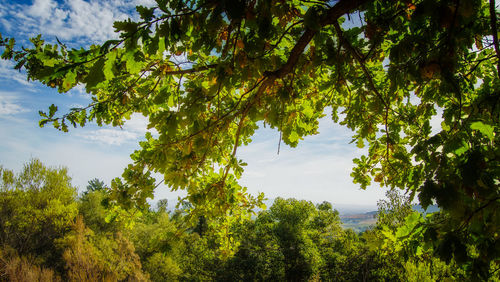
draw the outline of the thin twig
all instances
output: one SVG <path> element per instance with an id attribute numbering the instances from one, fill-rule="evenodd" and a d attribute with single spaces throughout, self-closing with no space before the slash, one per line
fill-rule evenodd
<path id="1" fill-rule="evenodd" d="M 359 54 L 357 50 L 344 38 L 343 33 L 337 21 L 333 24 L 334 26 L 338 36 L 341 43 L 351 54 L 358 62 L 360 66 L 368 81 L 368 84 L 371 89 L 381 101 L 384 105 L 386 108 L 390 108 L 389 106 L 381 94 L 376 87 L 372 77 L 365 65 L 363 61 L 363 59 Z"/>

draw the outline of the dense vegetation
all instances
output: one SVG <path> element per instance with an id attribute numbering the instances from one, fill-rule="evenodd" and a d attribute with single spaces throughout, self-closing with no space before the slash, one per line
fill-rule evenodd
<path id="1" fill-rule="evenodd" d="M 381 203 L 379 220 L 375 228 L 362 234 L 341 228 L 338 214 L 327 201 L 316 205 L 302 200 L 277 198 L 268 210 L 261 211 L 253 218 L 233 223 L 229 228 L 238 246 L 234 256 L 222 257 L 217 236 L 209 232 L 204 217 L 192 220 L 186 211 L 190 203 L 169 212 L 166 201 L 160 201 L 155 209 L 126 211 L 109 203 L 110 189 L 97 179 L 90 181 L 86 191 L 78 196 L 64 168 L 49 168 L 37 160 L 31 160 L 18 175 L 4 168 L 0 169 L 0 272 L 2 279 L 20 281 L 55 281 L 59 280 L 82 281 L 204 281 L 208 280 L 227 281 L 403 281 L 462 280 L 468 276 L 467 269 L 459 266 L 453 261 L 446 263 L 433 257 L 431 248 L 424 247 L 418 238 L 404 239 L 422 219 L 422 215 L 412 211 L 408 199 L 393 191 L 385 202 Z"/>
<path id="2" fill-rule="evenodd" d="M 445 261 L 443 273 L 456 262 L 470 277 L 485 279 L 499 274 L 500 254 L 500 148 L 499 144 L 500 96 L 500 54 L 497 11 L 494 0 L 340 0 L 336 1 L 266 0 L 157 0 L 157 7 L 136 7 L 141 19 L 115 22 L 120 38 L 84 49 L 69 49 L 63 43 L 47 44 L 40 36 L 32 39 L 33 48 L 18 48 L 12 38 L 0 38 L 4 59 L 16 60 L 16 69 L 25 69 L 28 78 L 65 92 L 82 83 L 92 98 L 90 105 L 59 115 L 55 104 L 41 114 L 40 126 L 50 124 L 63 131 L 92 122 L 120 126 L 134 113 L 142 113 L 158 133 L 146 135 L 121 178 L 114 179 L 107 193 L 111 204 L 118 202 L 104 218 L 129 218 L 121 223 L 134 229 L 136 219 L 154 218 L 155 212 L 136 214 L 147 209 L 147 198 L 152 197 L 156 184 L 150 173 L 157 172 L 171 189 L 187 189 L 188 213 L 185 217 L 200 223 L 194 233 L 179 232 L 189 238 L 202 233 L 198 242 L 191 244 L 210 265 L 191 269 L 186 273 L 214 276 L 222 266 L 229 270 L 246 269 L 245 260 L 263 259 L 257 275 L 284 275 L 278 278 L 308 277 L 338 270 L 333 266 L 324 268 L 330 258 L 313 247 L 325 241 L 328 246 L 338 238 L 352 240 L 355 251 L 345 256 L 369 267 L 379 263 L 372 275 L 396 275 L 405 271 L 436 275 L 437 260 Z M 353 141 L 358 147 L 368 146 L 367 154 L 354 160 L 353 180 L 365 189 L 372 181 L 397 189 L 405 190 L 412 200 L 417 197 L 423 208 L 437 202 L 442 212 L 424 219 L 417 215 L 392 219 L 360 238 L 354 235 L 322 236 L 322 227 L 316 226 L 310 233 L 307 212 L 322 214 L 327 207 L 303 207 L 303 215 L 290 216 L 294 223 L 280 223 L 287 217 L 287 208 L 277 206 L 251 220 L 250 213 L 261 204 L 263 196 L 252 197 L 238 183 L 245 163 L 237 157 L 237 147 L 248 144 L 259 126 L 267 125 L 280 131 L 280 141 L 295 147 L 304 136 L 317 134 L 318 120 L 329 110 L 333 120 L 353 130 Z M 127 252 L 127 269 L 136 269 L 139 262 L 131 247 L 134 236 L 125 234 L 101 237 L 97 225 L 114 230 L 93 213 L 86 223 L 96 229 L 93 235 L 80 235 L 93 228 L 72 227 L 74 236 L 58 242 L 54 234 L 69 227 L 59 225 L 60 221 L 42 226 L 49 229 L 47 238 L 32 235 L 37 240 L 55 241 L 60 246 L 80 246 L 62 255 L 70 261 L 85 244 L 106 246 L 107 252 Z M 187 261 L 177 264 L 158 253 L 144 262 L 144 269 L 168 260 L 181 268 L 194 266 Z M 238 232 L 264 232 L 275 245 L 260 245 L 260 236 L 238 238 Z M 268 255 L 283 264 L 281 269 L 268 268 Z M 371 242 L 383 242 L 383 255 L 370 249 Z M 439 128 L 431 128 L 431 120 L 439 113 L 443 119 Z M 215 263 L 210 251 L 213 246 L 224 263 Z M 111 253 L 108 262 L 98 267 L 115 266 Z M 17 245 L 14 236 L 6 239 L 13 248 Z M 357 273 L 360 269 L 346 265 L 344 269 Z M 56 256 L 50 249 L 40 257 Z M 181 248 L 182 258 L 193 255 Z M 401 271 L 384 271 L 385 267 L 394 267 Z M 137 253 L 142 260 L 145 255 L 138 248 Z M 206 261 L 197 257 L 195 261 L 201 265 Z M 291 206 L 308 204 L 290 201 Z M 33 251 L 47 250 L 34 245 Z M 60 261 L 57 270 L 68 264 Z M 95 247 L 97 258 L 102 250 Z M 97 259 L 85 258 L 90 264 Z M 176 221 L 168 215 L 169 224 Z M 20 222 L 18 228 L 29 228 Z"/>

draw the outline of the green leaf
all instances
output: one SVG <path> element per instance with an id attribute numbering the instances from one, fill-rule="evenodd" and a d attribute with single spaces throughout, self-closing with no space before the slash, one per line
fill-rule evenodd
<path id="1" fill-rule="evenodd" d="M 175 104 L 175 99 L 174 95 L 169 95 L 168 97 L 168 101 L 167 103 L 168 107 L 174 107 L 176 103 Z"/>
<path id="2" fill-rule="evenodd" d="M 304 104 L 304 108 L 303 111 L 304 115 L 308 118 L 312 118 L 315 112 L 314 110 L 309 103 L 305 103 L 307 104 Z"/>
<path id="3" fill-rule="evenodd" d="M 318 6 L 312 6 L 306 13 L 304 19 L 304 23 L 307 28 L 317 31 L 317 30 L 321 29 L 320 21 L 321 21 L 322 10 L 323 9 Z"/>
<path id="4" fill-rule="evenodd" d="M 126 63 L 127 70 L 132 74 L 135 74 L 140 72 L 142 68 L 142 64 L 143 63 L 138 60 L 141 54 L 139 51 L 137 51 L 131 50 L 126 53 L 123 58 L 125 59 Z"/>
<path id="5" fill-rule="evenodd" d="M 153 17 L 154 19 L 154 12 L 155 8 L 149 8 L 142 6 L 137 6 L 136 9 L 142 19 L 146 21 L 150 21 Z"/>
<path id="6" fill-rule="evenodd" d="M 48 117 L 51 118 L 54 116 L 58 108 L 53 103 L 49 108 L 49 113 Z"/>
<path id="7" fill-rule="evenodd" d="M 75 72 L 73 71 L 71 71 L 67 73 L 62 83 L 61 88 L 62 91 L 65 92 L 69 91 L 76 83 L 76 78 L 77 76 Z"/>
<path id="8" fill-rule="evenodd" d="M 159 35 L 156 35 L 147 42 L 145 50 L 146 53 L 151 56 L 156 55 L 159 49 L 159 39 L 160 41 Z M 164 49 L 164 46 L 162 51 L 159 51 L 162 53 Z"/>
<path id="9" fill-rule="evenodd" d="M 89 72 L 87 76 L 84 80 L 86 84 L 86 88 L 89 92 L 97 85 L 101 82 L 105 80 L 105 76 L 103 72 L 105 62 L 103 58 L 101 58 L 95 62 L 93 66 L 89 69 Z"/>
<path id="10" fill-rule="evenodd" d="M 104 65 L 103 72 L 106 80 L 110 80 L 114 78 L 115 77 L 114 72 L 114 65 L 117 57 L 117 53 L 116 51 L 112 51 L 107 54 L 106 57 L 107 58 Z"/>
<path id="11" fill-rule="evenodd" d="M 468 146 L 466 146 L 466 143 L 465 145 L 455 150 L 454 153 L 458 156 L 460 156 L 468 150 Z"/>
<path id="12" fill-rule="evenodd" d="M 480 131 L 483 135 L 487 136 L 490 140 L 493 140 L 494 136 L 494 127 L 490 125 L 486 124 L 482 123 L 484 122 L 477 121 L 479 122 L 473 122 L 470 126 L 471 129 Z"/>
<path id="13" fill-rule="evenodd" d="M 123 31 L 127 33 L 129 33 L 133 32 L 137 29 L 138 25 L 138 23 L 132 22 L 131 21 L 129 18 L 127 21 L 117 21 L 113 24 L 113 28 L 114 26 L 116 32 L 120 32 Z"/>
<path id="14" fill-rule="evenodd" d="M 292 131 L 288 137 L 289 141 L 292 143 L 294 143 L 298 141 L 300 137 L 297 133 L 296 131 Z"/>
<path id="15" fill-rule="evenodd" d="M 45 124 L 46 124 L 50 121 L 47 119 L 43 119 L 39 121 L 39 127 L 43 128 Z"/>
<path id="16" fill-rule="evenodd" d="M 356 143 L 356 146 L 359 148 L 364 148 L 364 144 L 363 139 L 358 139 Z"/>
<path id="17" fill-rule="evenodd" d="M 450 131 L 451 127 L 444 121 L 442 122 L 441 123 L 441 128 L 446 131 Z"/>

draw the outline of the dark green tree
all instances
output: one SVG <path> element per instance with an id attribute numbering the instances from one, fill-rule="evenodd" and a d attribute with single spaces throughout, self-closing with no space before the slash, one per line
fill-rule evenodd
<path id="1" fill-rule="evenodd" d="M 106 187 L 105 183 L 97 178 L 91 179 L 93 180 L 88 181 L 88 185 L 86 187 L 86 191 L 83 193 L 87 193 L 97 191 L 105 190 L 106 188 Z"/>

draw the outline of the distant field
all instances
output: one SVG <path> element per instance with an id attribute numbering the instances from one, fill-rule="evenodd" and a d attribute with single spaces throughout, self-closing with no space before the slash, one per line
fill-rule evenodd
<path id="1" fill-rule="evenodd" d="M 352 229 L 358 233 L 363 232 L 372 227 L 376 225 L 377 219 L 377 211 L 372 211 L 370 212 L 353 214 L 349 214 L 339 215 L 342 223 L 342 227 L 346 229 Z M 413 209 L 421 213 L 428 214 L 433 213 L 439 211 L 438 207 L 434 205 L 428 207 L 427 210 L 423 210 L 420 205 L 414 205 Z"/>
<path id="2" fill-rule="evenodd" d="M 377 212 L 375 211 L 359 214 L 342 215 L 340 216 L 342 223 L 343 228 L 348 229 L 352 229 L 357 233 L 365 231 L 375 225 L 377 220 L 376 217 Z"/>

